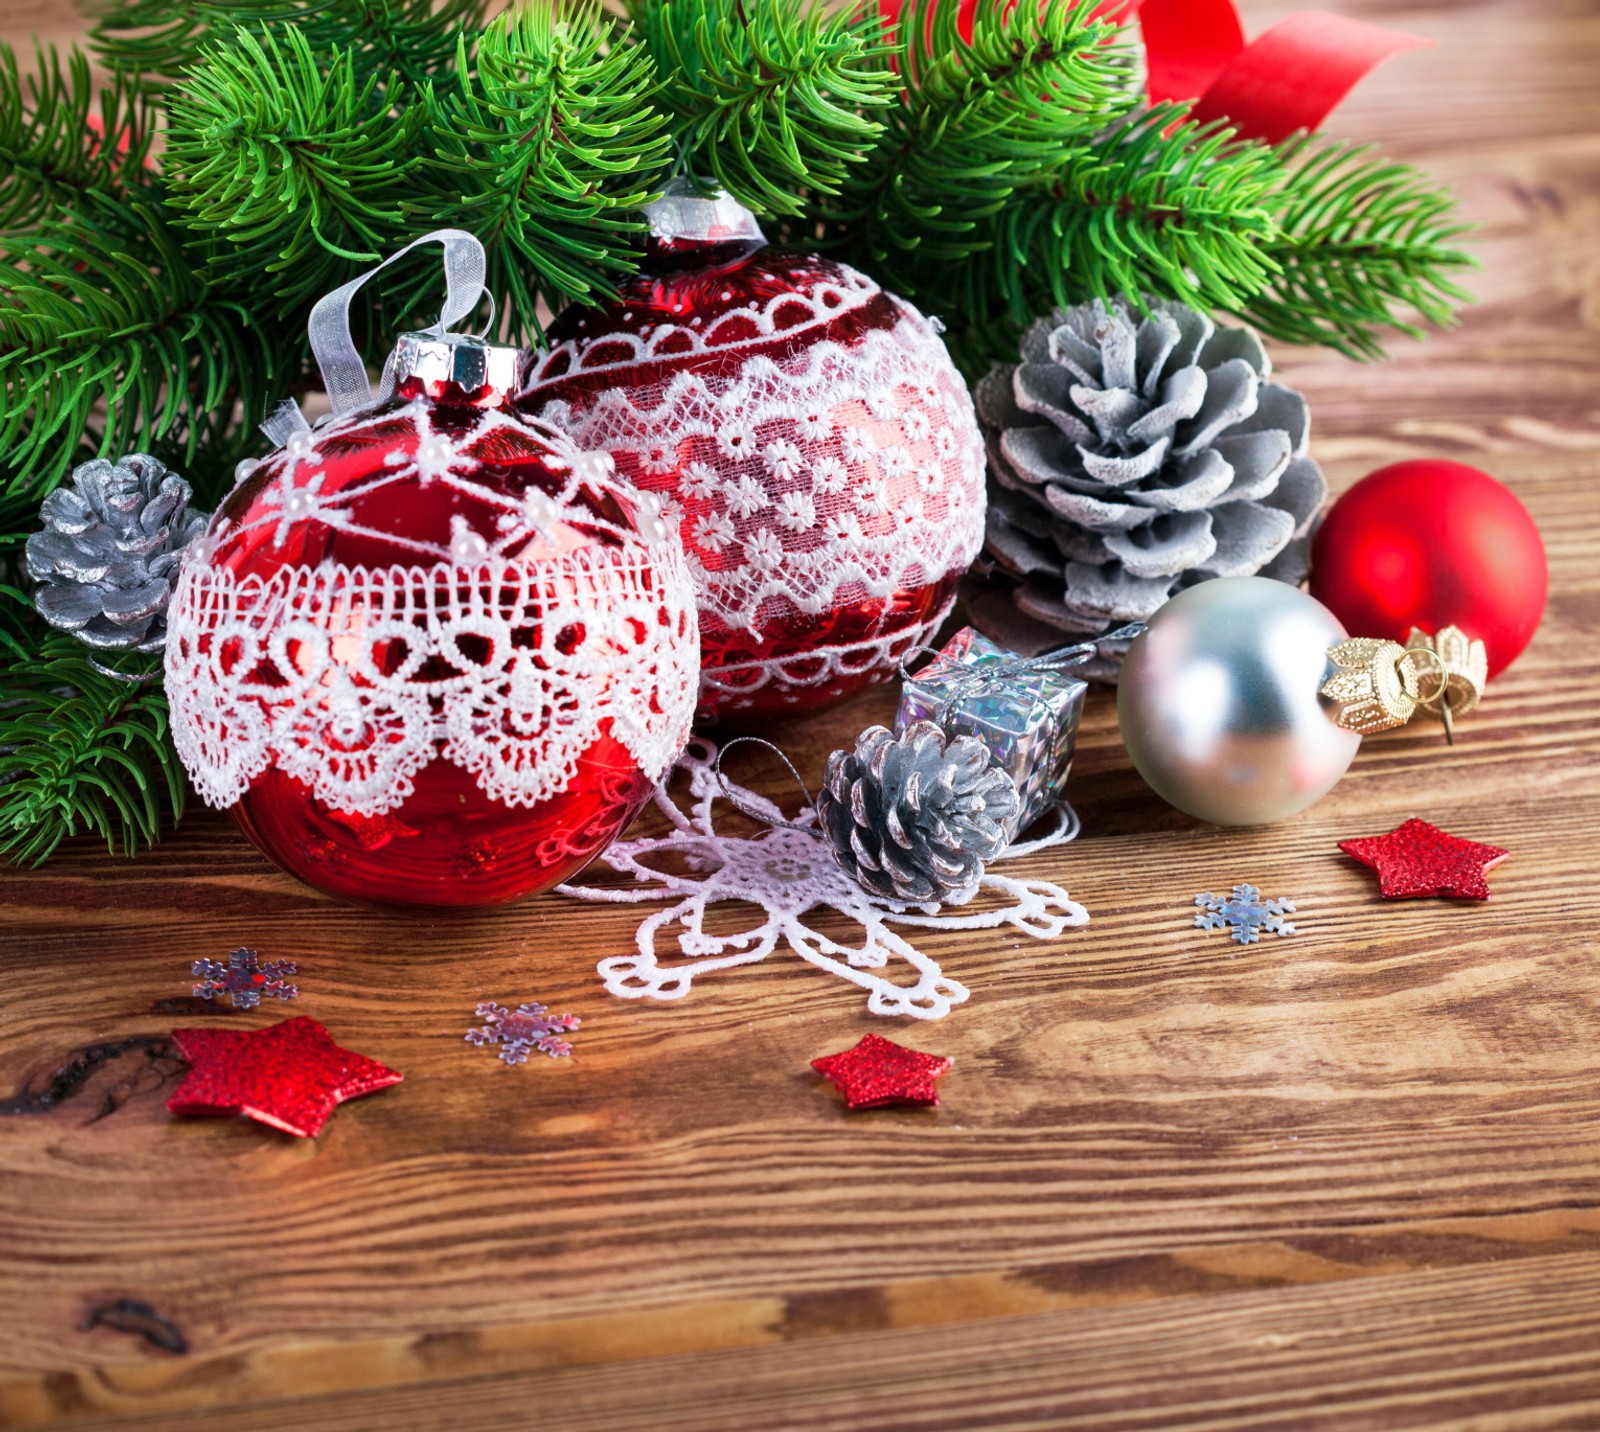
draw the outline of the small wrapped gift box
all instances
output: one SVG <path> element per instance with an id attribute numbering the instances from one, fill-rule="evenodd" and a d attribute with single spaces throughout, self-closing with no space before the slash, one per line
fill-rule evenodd
<path id="1" fill-rule="evenodd" d="M 995 763 L 1012 775 L 1020 797 L 1018 816 L 1009 833 L 1014 838 L 1028 829 L 1066 789 L 1087 683 L 1062 668 L 1093 654 L 1090 646 L 1039 658 L 1022 658 L 969 627 L 958 631 L 925 668 L 905 678 L 896 718 L 897 733 L 916 720 L 932 720 L 949 734 L 975 737 L 987 747 Z"/>

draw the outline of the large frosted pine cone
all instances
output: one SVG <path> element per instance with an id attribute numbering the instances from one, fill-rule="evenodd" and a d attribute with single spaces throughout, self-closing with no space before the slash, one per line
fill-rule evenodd
<path id="1" fill-rule="evenodd" d="M 1204 314 L 1177 302 L 1156 303 L 1145 317 L 1119 301 L 1083 305 L 1035 322 L 1022 340 L 1022 363 L 993 370 L 977 387 L 977 408 L 989 446 L 991 482 L 986 548 L 997 573 L 972 603 L 973 622 L 1012 648 L 1037 649 L 1097 635 L 1153 614 L 1176 590 L 1210 578 L 1257 574 L 1298 585 L 1308 573 L 1310 538 L 1327 490 L 1322 471 L 1308 453 L 1309 413 L 1303 396 L 1270 380 L 1271 363 L 1259 339 L 1247 329 L 1220 327 Z M 1105 644 L 1085 674 L 1113 678 L 1127 644 Z"/>
<path id="2" fill-rule="evenodd" d="M 912 722 L 899 736 L 879 725 L 861 732 L 852 751 L 834 751 L 827 761 L 818 809 L 839 865 L 872 895 L 909 903 L 963 903 L 976 891 L 986 861 L 996 858 L 1009 842 L 1005 829 L 1018 810 L 1018 791 L 1009 773 L 993 765 L 988 749 L 971 736 L 950 738 L 933 722 Z"/>
<path id="3" fill-rule="evenodd" d="M 40 512 L 46 528 L 30 537 L 26 545 L 27 572 L 36 583 L 35 606 L 50 624 L 74 632 L 84 643 L 97 649 L 151 651 L 162 649 L 166 639 L 166 611 L 183 549 L 204 531 L 209 515 L 190 508 L 190 485 L 151 456 L 134 453 L 114 463 L 98 458 L 75 468 L 70 482 L 48 495 Z"/>

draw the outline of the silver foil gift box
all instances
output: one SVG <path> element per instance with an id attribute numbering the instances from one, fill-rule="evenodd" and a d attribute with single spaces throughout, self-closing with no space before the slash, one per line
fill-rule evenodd
<path id="1" fill-rule="evenodd" d="M 970 735 L 985 744 L 994 762 L 1012 776 L 1020 796 L 1018 815 L 1009 833 L 1014 838 L 1025 831 L 1065 794 L 1087 683 L 1071 674 L 1070 667 L 1094 654 L 1092 644 L 1034 658 L 1021 657 L 967 626 L 956 633 L 923 669 L 905 677 L 896 718 L 897 732 L 916 720 L 932 720 L 951 735 Z"/>

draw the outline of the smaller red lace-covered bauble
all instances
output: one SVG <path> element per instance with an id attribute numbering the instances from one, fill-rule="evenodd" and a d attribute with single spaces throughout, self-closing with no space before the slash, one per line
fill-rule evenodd
<path id="1" fill-rule="evenodd" d="M 953 602 L 956 582 L 981 547 L 985 504 L 983 447 L 967 389 L 931 324 L 859 272 L 814 255 L 767 247 L 752 215 L 732 200 L 672 193 L 649 210 L 652 231 L 643 268 L 605 307 L 567 309 L 550 328 L 550 350 L 538 356 L 519 405 L 570 432 L 582 447 L 609 450 L 622 477 L 664 498 L 678 521 L 699 598 L 702 646 L 701 720 L 742 723 L 817 710 L 893 673 L 910 648 L 930 642 Z"/>
<path id="2" fill-rule="evenodd" d="M 1474 467 L 1446 460 L 1411 460 L 1387 466 L 1368 475 L 1334 501 L 1314 541 L 1310 590 L 1352 632 L 1404 642 L 1413 625 L 1431 636 L 1451 625 L 1485 644 L 1490 678 L 1514 661 L 1533 637 L 1547 600 L 1547 559 L 1539 532 L 1523 504 L 1499 481 Z"/>
<path id="3" fill-rule="evenodd" d="M 286 870 L 320 889 L 364 901 L 423 906 L 486 906 L 547 888 L 576 873 L 630 822 L 687 737 L 697 679 L 694 598 L 681 552 L 665 525 L 610 479 L 610 463 L 507 407 L 518 355 L 459 338 L 405 337 L 398 351 L 394 397 L 313 430 L 302 430 L 240 481 L 186 561 L 171 606 L 166 678 L 178 748 L 197 787 L 211 804 L 228 806 L 255 845 Z"/>

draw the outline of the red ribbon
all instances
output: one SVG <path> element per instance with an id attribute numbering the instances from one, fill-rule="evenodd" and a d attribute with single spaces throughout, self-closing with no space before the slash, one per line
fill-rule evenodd
<path id="1" fill-rule="evenodd" d="M 1315 130 L 1363 76 L 1388 57 L 1434 43 L 1426 38 L 1332 13 L 1311 10 L 1292 15 L 1247 44 L 1231 0 L 1128 0 L 1121 17 L 1138 13 L 1146 46 L 1151 101 L 1194 100 L 1193 116 L 1200 121 L 1227 119 L 1244 137 L 1277 143 L 1299 130 Z"/>
<path id="2" fill-rule="evenodd" d="M 1193 116 L 1199 120 L 1226 120 L 1244 137 L 1276 143 L 1302 129 L 1314 131 L 1365 74 L 1394 54 L 1434 44 L 1430 39 L 1328 12 L 1310 11 L 1295 13 L 1247 44 L 1233 0 L 1100 0 L 1094 16 L 1120 23 L 1139 17 L 1147 54 L 1150 101 L 1194 101 Z M 956 0 L 958 34 L 970 41 L 978 0 Z M 903 0 L 878 0 L 880 12 L 891 25 L 898 22 Z"/>

